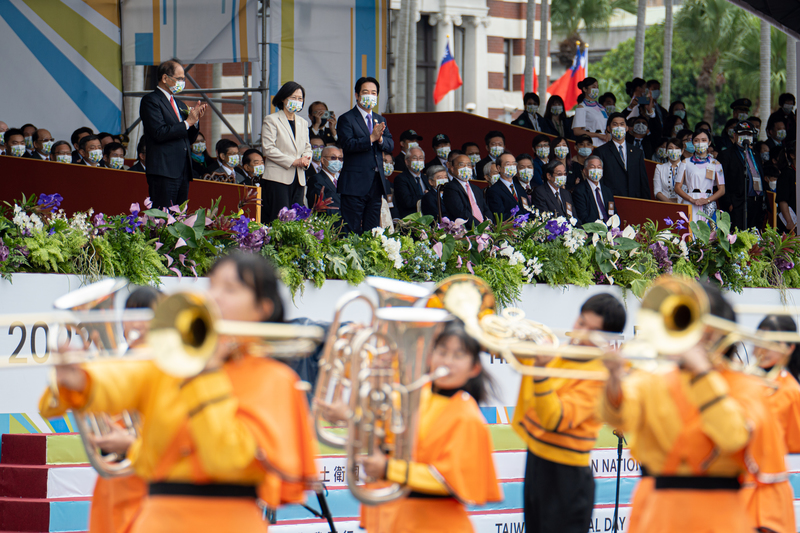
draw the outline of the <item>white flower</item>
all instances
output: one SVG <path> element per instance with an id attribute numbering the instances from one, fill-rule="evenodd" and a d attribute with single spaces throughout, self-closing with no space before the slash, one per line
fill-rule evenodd
<path id="1" fill-rule="evenodd" d="M 571 217 L 569 221 L 571 225 L 571 226 L 575 226 L 578 224 L 578 220 L 574 217 Z"/>
<path id="2" fill-rule="evenodd" d="M 523 276 L 527 278 L 528 283 L 532 283 L 533 277 L 542 273 L 542 263 L 538 260 L 539 259 L 535 257 L 525 262 L 525 267 L 522 272 Z"/>
<path id="3" fill-rule="evenodd" d="M 662 231 L 657 234 L 657 239 L 665 241 L 669 241 L 672 239 L 673 235 L 670 231 L 666 230 Z"/>
<path id="4" fill-rule="evenodd" d="M 607 275 L 606 278 L 612 286 L 613 284 L 614 286 L 614 280 L 612 276 L 611 275 Z"/>
<path id="5" fill-rule="evenodd" d="M 375 237 L 381 235 L 383 235 L 384 229 L 381 227 L 376 227 L 372 229 L 372 235 Z"/>
<path id="6" fill-rule="evenodd" d="M 593 246 L 596 246 L 600 239 L 600 235 L 598 233 L 594 233 L 592 238 L 592 242 Z"/>
<path id="7" fill-rule="evenodd" d="M 609 219 L 606 224 L 610 228 L 618 228 L 620 224 L 620 220 L 619 216 L 615 214 L 611 217 Z"/>
<path id="8" fill-rule="evenodd" d="M 567 221 L 567 219 L 565 217 L 561 216 L 556 219 L 556 221 L 560 226 L 566 223 Z"/>
<path id="9" fill-rule="evenodd" d="M 611 231 L 608 231 L 606 235 L 606 240 L 607 240 L 609 244 L 614 245 L 614 237 Z"/>
<path id="10" fill-rule="evenodd" d="M 387 254 L 388 259 L 394 262 L 394 266 L 397 270 L 403 267 L 403 260 L 400 253 L 401 247 L 400 240 L 388 238 L 382 234 L 381 236 L 382 245 Z"/>
<path id="11" fill-rule="evenodd" d="M 681 241 L 679 245 L 679 247 L 681 251 L 681 255 L 684 259 L 688 259 L 689 257 L 688 246 L 687 246 L 685 241 Z"/>
<path id="12" fill-rule="evenodd" d="M 678 245 L 680 241 L 681 240 L 677 237 L 675 237 L 672 239 L 672 243 L 676 245 Z"/>
<path id="13" fill-rule="evenodd" d="M 633 227 L 629 225 L 624 229 L 621 236 L 629 239 L 634 239 L 636 235 L 636 231 Z"/>

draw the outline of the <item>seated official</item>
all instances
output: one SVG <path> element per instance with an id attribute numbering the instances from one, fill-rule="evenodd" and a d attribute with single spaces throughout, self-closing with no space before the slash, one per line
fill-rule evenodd
<path id="1" fill-rule="evenodd" d="M 423 141 L 423 137 L 417 134 L 415 130 L 406 130 L 401 133 L 399 138 L 400 150 L 395 162 L 395 170 L 402 172 L 407 170 L 405 160 L 406 156 L 412 148 L 419 148 L 419 141 Z"/>
<path id="2" fill-rule="evenodd" d="M 486 191 L 486 203 L 493 216 L 502 220 L 510 220 L 515 217 L 511 212 L 515 207 L 521 215 L 528 211 L 529 205 L 528 197 L 524 187 L 516 178 L 518 172 L 516 160 L 512 153 L 506 152 L 497 159 L 497 164 L 500 170 L 500 179 Z"/>
<path id="3" fill-rule="evenodd" d="M 34 133 L 39 129 L 33 124 L 29 123 L 24 125 L 20 128 L 23 132 L 26 148 L 28 155 L 34 151 L 33 138 Z"/>
<path id="4" fill-rule="evenodd" d="M 453 159 L 450 170 L 457 178 L 444 186 L 442 199 L 445 210 L 451 220 L 460 219 L 467 221 L 468 228 L 480 224 L 486 220 L 491 220 L 491 212 L 486 204 L 482 190 L 476 185 L 469 182 L 472 174 L 472 166 L 467 155 L 459 155 Z"/>
<path id="5" fill-rule="evenodd" d="M 534 206 L 541 212 L 547 212 L 552 213 L 554 218 L 561 217 L 570 218 L 575 217 L 575 210 L 572 196 L 569 191 L 565 189 L 567 174 L 567 166 L 562 160 L 553 159 L 545 168 L 545 173 L 546 183 L 535 189 L 533 197 Z"/>
<path id="6" fill-rule="evenodd" d="M 396 205 L 394 203 L 394 185 L 391 177 L 395 170 L 395 160 L 391 153 L 387 152 L 383 152 L 382 157 L 383 161 L 384 175 L 386 176 L 389 189 L 388 190 L 386 198 L 392 219 L 400 219 Z"/>
<path id="7" fill-rule="evenodd" d="M 489 161 L 484 165 L 482 173 L 485 179 L 490 185 L 494 185 L 496 183 L 500 180 L 501 176 L 499 168 L 499 162 L 493 161 Z M 485 190 L 488 191 L 488 188 Z"/>
<path id="8" fill-rule="evenodd" d="M 98 137 L 94 135 L 83 136 L 79 142 L 79 150 L 80 160 L 77 164 L 87 166 L 105 168 L 106 166 L 103 160 L 103 152 L 102 145 Z"/>
<path id="9" fill-rule="evenodd" d="M 321 158 L 323 150 L 326 144 L 321 136 L 314 134 L 312 134 L 309 139 L 312 152 L 311 163 L 305 171 L 307 180 L 314 175 L 318 173 L 322 170 L 321 163 Z"/>
<path id="10" fill-rule="evenodd" d="M 477 166 L 481 160 L 480 148 L 478 144 L 472 141 L 463 143 L 461 148 L 461 152 L 465 154 L 469 157 L 471 162 L 473 166 L 473 179 L 477 179 Z M 448 157 L 448 169 L 450 160 Z"/>
<path id="11" fill-rule="evenodd" d="M 545 135 L 539 135 L 532 140 L 532 147 L 534 150 L 534 175 L 531 184 L 532 189 L 544 184 L 544 168 L 550 160 L 551 156 L 551 148 L 550 144 L 551 138 Z"/>
<path id="12" fill-rule="evenodd" d="M 601 183 L 603 176 L 603 161 L 598 155 L 591 155 L 586 160 L 584 167 L 584 180 L 576 186 L 572 193 L 575 204 L 575 217 L 583 224 L 594 222 L 598 220 L 607 221 L 615 212 L 613 192 L 610 188 Z"/>
<path id="13" fill-rule="evenodd" d="M 146 145 L 144 141 L 144 137 L 141 137 L 137 145 L 137 162 L 128 169 L 131 171 L 144 173 L 146 169 L 145 163 L 146 159 Z"/>
<path id="14" fill-rule="evenodd" d="M 101 132 L 97 134 L 97 136 L 100 141 L 103 148 L 110 143 L 115 142 L 114 138 L 112 134 L 107 132 Z"/>
<path id="15" fill-rule="evenodd" d="M 48 160 L 54 143 L 54 138 L 48 130 L 44 129 L 38 129 L 32 133 L 33 151 L 27 152 L 23 157 L 39 160 Z"/>
<path id="16" fill-rule="evenodd" d="M 422 198 L 420 202 L 420 211 L 422 215 L 428 215 L 433 216 L 435 220 L 440 221 L 444 216 L 449 218 L 443 204 L 442 197 L 442 189 L 449 181 L 446 168 L 440 165 L 435 165 L 429 167 L 426 171 L 426 176 L 428 180 L 429 189 Z"/>
<path id="17" fill-rule="evenodd" d="M 124 148 L 120 143 L 112 142 L 107 144 L 103 148 L 103 163 L 108 168 L 122 170 L 127 170 L 124 166 Z"/>
<path id="18" fill-rule="evenodd" d="M 494 130 L 488 132 L 485 136 L 486 147 L 488 155 L 478 162 L 475 179 L 488 181 L 488 177 L 484 176 L 483 173 L 486 163 L 495 161 L 501 154 L 505 152 L 505 135 L 500 131 Z"/>
<path id="19" fill-rule="evenodd" d="M 205 138 L 202 132 L 198 132 L 197 136 L 194 142 L 191 146 L 191 153 L 192 173 L 194 178 L 201 178 L 205 175 L 212 172 L 219 167 L 214 158 L 212 158 L 207 150 L 207 146 Z"/>
<path id="20" fill-rule="evenodd" d="M 81 158 L 79 150 L 79 144 L 81 139 L 86 136 L 93 135 L 93 130 L 89 127 L 82 127 L 75 130 L 72 134 L 70 138 L 73 147 L 72 156 L 72 163 L 77 164 L 81 162 Z"/>
<path id="21" fill-rule="evenodd" d="M 24 134 L 23 134 L 22 130 L 15 128 L 10 128 L 4 134 L 4 142 L 6 149 L 5 155 L 16 157 L 24 157 L 26 153 Z"/>
<path id="22" fill-rule="evenodd" d="M 235 167 L 236 177 L 236 183 L 249 186 L 260 186 L 260 181 L 265 169 L 264 161 L 260 151 L 250 147 L 241 157 L 241 165 Z"/>
<path id="23" fill-rule="evenodd" d="M 523 98 L 525 111 L 515 120 L 510 124 L 541 132 L 545 132 L 547 126 L 544 118 L 539 114 L 540 102 L 539 96 L 536 93 L 530 92 L 525 94 Z"/>
<path id="24" fill-rule="evenodd" d="M 440 133 L 435 135 L 432 141 L 432 146 L 435 155 L 426 165 L 425 169 L 426 169 L 432 166 L 446 166 L 448 161 L 449 155 L 452 149 L 449 137 L 445 133 Z"/>
<path id="25" fill-rule="evenodd" d="M 404 218 L 410 214 L 417 212 L 417 203 L 428 190 L 427 180 L 422 174 L 425 164 L 425 153 L 419 148 L 412 148 L 406 155 L 406 170 L 394 179 L 394 204 L 397 208 L 399 218 Z"/>
<path id="26" fill-rule="evenodd" d="M 72 163 L 72 152 L 70 142 L 63 140 L 54 143 L 50 154 L 50 160 L 55 162 L 68 163 Z"/>
<path id="27" fill-rule="evenodd" d="M 201 178 L 205 180 L 216 181 L 230 183 L 236 183 L 236 173 L 235 168 L 240 164 L 240 157 L 236 143 L 228 139 L 220 139 L 215 146 L 215 150 L 217 154 L 216 160 L 211 163 L 208 168 L 208 173 Z"/>
<path id="28" fill-rule="evenodd" d="M 319 173 L 311 177 L 307 185 L 306 199 L 309 207 L 312 207 L 317 204 L 321 197 L 323 201 L 330 200 L 330 205 L 326 208 L 325 213 L 329 215 L 339 214 L 341 205 L 341 200 L 337 190 L 339 174 L 343 165 L 343 154 L 341 148 L 334 146 L 328 146 L 323 149 Z"/>

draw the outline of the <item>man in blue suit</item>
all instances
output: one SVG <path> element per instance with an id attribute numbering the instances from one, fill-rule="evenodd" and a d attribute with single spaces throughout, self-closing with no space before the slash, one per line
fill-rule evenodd
<path id="1" fill-rule="evenodd" d="M 381 198 L 389 192 L 390 187 L 383 170 L 383 152 L 393 152 L 393 140 L 383 117 L 373 112 L 378 102 L 379 82 L 371 77 L 361 77 L 355 85 L 356 107 L 340 116 L 338 123 L 337 130 L 344 157 L 344 163 L 338 182 L 337 190 L 341 200 L 341 215 L 349 232 L 361 234 L 380 225 Z"/>

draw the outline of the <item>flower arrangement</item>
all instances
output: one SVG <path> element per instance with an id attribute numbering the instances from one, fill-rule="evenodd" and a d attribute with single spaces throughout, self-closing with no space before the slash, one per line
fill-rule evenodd
<path id="1" fill-rule="evenodd" d="M 462 220 L 436 222 L 430 217 L 413 214 L 397 224 L 394 232 L 379 228 L 359 236 L 342 232 L 338 216 L 323 215 L 317 205 L 310 209 L 297 204 L 283 209 L 274 223 L 265 226 L 241 213 L 220 212 L 219 204 L 190 213 L 185 205 L 167 210 L 153 209 L 149 201 L 131 205 L 129 214 L 111 216 L 90 211 L 67 216 L 61 207 L 62 196 L 44 194 L 8 203 L 0 211 L 0 275 L 9 280 L 16 272 L 45 272 L 77 274 L 91 281 L 104 276 L 123 276 L 138 284 L 159 284 L 161 276 L 203 276 L 218 256 L 236 248 L 271 258 L 293 295 L 302 290 L 305 280 L 321 286 L 329 279 L 341 279 L 357 285 L 369 274 L 411 281 L 439 281 L 455 273 L 470 273 L 484 278 L 492 287 L 501 305 L 507 305 L 519 298 L 522 285 L 541 282 L 552 286 L 608 284 L 619 285 L 640 296 L 652 280 L 665 273 L 715 280 L 728 290 L 739 291 L 746 287 L 800 288 L 800 238 L 767 228 L 764 232 L 732 231 L 728 214 L 718 211 L 716 222 L 691 222 L 687 219 L 650 221 L 640 226 L 623 226 L 618 216 L 577 227 L 574 220 L 550 217 L 546 212 L 515 213 L 511 221 L 488 221 L 469 229 Z"/>

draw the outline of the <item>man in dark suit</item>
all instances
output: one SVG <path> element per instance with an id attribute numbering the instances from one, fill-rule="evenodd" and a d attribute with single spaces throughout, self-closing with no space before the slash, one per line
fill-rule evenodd
<path id="1" fill-rule="evenodd" d="M 607 127 L 607 132 L 611 134 L 612 140 L 597 148 L 594 153 L 600 157 L 603 161 L 604 184 L 613 191 L 615 196 L 621 196 L 644 199 L 651 199 L 649 183 L 645 167 L 643 151 L 626 142 L 627 130 L 626 118 L 620 113 L 614 113 L 608 118 Z"/>
<path id="2" fill-rule="evenodd" d="M 377 106 L 380 83 L 372 77 L 362 77 L 356 82 L 355 91 L 357 106 L 340 116 L 337 130 L 344 157 L 344 162 L 338 183 L 337 191 L 341 198 L 341 214 L 349 232 L 360 234 L 379 226 L 380 222 L 381 198 L 389 192 L 390 187 L 385 175 L 382 152 L 392 152 L 394 147 L 393 140 L 383 117 L 373 112 Z"/>
<path id="3" fill-rule="evenodd" d="M 773 114 L 770 117 L 767 123 L 767 138 L 766 143 L 770 151 L 770 159 L 774 158 L 777 154 L 779 148 L 783 146 L 788 136 L 786 125 L 781 118 Z"/>
<path id="4" fill-rule="evenodd" d="M 396 177 L 393 184 L 394 188 L 394 204 L 398 211 L 399 218 L 404 218 L 410 214 L 417 212 L 417 203 L 428 191 L 428 185 L 427 180 L 423 172 L 425 166 L 424 153 L 420 148 L 412 148 L 406 156 L 406 170 Z"/>
<path id="5" fill-rule="evenodd" d="M 331 203 L 326 210 L 326 214 L 331 215 L 340 213 L 341 205 L 341 199 L 337 189 L 337 184 L 343 160 L 342 150 L 335 146 L 328 146 L 323 149 L 321 160 L 320 172 L 311 177 L 307 182 L 307 190 L 306 195 L 308 206 L 311 207 L 316 204 L 320 196 L 325 200 L 331 200 Z"/>
<path id="6" fill-rule="evenodd" d="M 450 152 L 452 148 L 450 139 L 445 133 L 440 133 L 435 135 L 432 142 L 432 146 L 434 153 L 434 155 L 431 160 L 426 163 L 425 170 L 426 170 L 432 166 L 446 166 L 448 162 Z"/>
<path id="7" fill-rule="evenodd" d="M 50 160 L 50 153 L 54 142 L 54 138 L 48 130 L 44 129 L 38 129 L 32 133 L 32 140 L 34 148 L 32 152 L 28 152 L 22 157 L 38 160 Z"/>
<path id="8" fill-rule="evenodd" d="M 596 155 L 591 155 L 586 160 L 583 171 L 584 179 L 572 190 L 572 195 L 575 205 L 575 211 L 574 215 L 580 224 L 590 223 L 599 220 L 607 221 L 616 211 L 613 191 L 602 183 L 604 172 L 602 159 Z"/>
<path id="9" fill-rule="evenodd" d="M 491 162 L 495 162 L 500 155 L 505 152 L 505 139 L 504 135 L 501 131 L 491 130 L 485 136 L 486 149 L 489 155 L 479 161 L 475 172 L 474 179 L 489 181 L 488 177 L 484 177 L 484 169 L 487 163 Z"/>
<path id="10" fill-rule="evenodd" d="M 189 183 L 192 179 L 191 146 L 199 132 L 198 122 L 205 112 L 206 105 L 198 101 L 195 107 L 190 110 L 183 102 L 174 99 L 173 94 L 178 94 L 185 86 L 184 70 L 180 63 L 170 59 L 158 66 L 157 73 L 158 86 L 154 91 L 142 98 L 140 106 L 140 116 L 142 120 L 146 150 L 146 171 L 151 201 L 154 208 L 167 208 L 173 205 L 180 205 L 188 199 Z"/>
<path id="11" fill-rule="evenodd" d="M 638 116 L 633 118 L 628 118 L 627 121 L 629 131 L 626 140 L 627 143 L 643 151 L 645 159 L 652 159 L 660 139 L 651 133 L 650 122 L 646 117 Z"/>
<path id="12" fill-rule="evenodd" d="M 241 156 L 241 160 L 240 165 L 234 168 L 236 183 L 248 186 L 256 186 L 260 187 L 265 168 L 263 156 L 259 149 L 249 148 Z"/>
<path id="13" fill-rule="evenodd" d="M 79 151 L 80 159 L 77 164 L 87 166 L 103 168 L 106 168 L 106 164 L 103 160 L 103 152 L 101 142 L 97 136 L 93 135 L 81 137 L 79 144 Z"/>
<path id="14" fill-rule="evenodd" d="M 719 162 L 721 163 L 725 180 L 725 193 L 718 202 L 719 208 L 730 214 L 732 227 L 741 230 L 761 227 L 765 208 L 765 192 L 764 173 L 761 160 L 753 151 L 751 147 L 756 137 L 755 128 L 749 123 L 743 121 L 734 127 L 734 146 L 719 153 Z"/>
<path id="15" fill-rule="evenodd" d="M 516 179 L 517 171 L 517 163 L 515 157 L 507 151 L 496 160 L 500 171 L 501 178 L 486 190 L 485 198 L 487 206 L 493 215 L 504 220 L 511 220 L 514 216 L 510 213 L 516 206 L 519 210 L 519 214 L 523 214 L 527 211 L 528 198 L 525 189 Z"/>
<path id="16" fill-rule="evenodd" d="M 414 129 L 403 131 L 400 135 L 399 141 L 400 143 L 400 151 L 398 155 L 395 159 L 395 163 L 394 170 L 397 172 L 402 172 L 406 170 L 405 158 L 411 148 L 416 148 L 420 147 L 419 142 L 423 140 L 423 137 L 417 134 Z"/>
<path id="17" fill-rule="evenodd" d="M 573 198 L 570 192 L 564 188 L 567 178 L 567 170 L 566 166 L 563 162 L 556 160 L 551 160 L 545 168 L 544 172 L 545 178 L 545 183 L 534 190 L 533 199 L 534 206 L 541 212 L 546 212 L 553 213 L 554 217 L 577 218 Z"/>
<path id="18" fill-rule="evenodd" d="M 510 124 L 518 126 L 540 132 L 545 132 L 545 120 L 538 112 L 540 104 L 540 99 L 536 93 L 530 92 L 525 94 L 523 98 L 524 106 L 524 110 L 516 120 Z"/>
<path id="19" fill-rule="evenodd" d="M 130 171 L 145 173 L 146 171 L 146 148 L 143 136 L 139 141 L 137 145 L 137 162 L 129 168 Z"/>
<path id="20" fill-rule="evenodd" d="M 428 190 L 421 200 L 421 214 L 433 216 L 435 220 L 440 221 L 442 217 L 449 217 L 442 201 L 442 189 L 449 181 L 447 170 L 445 166 L 430 166 L 425 172 L 429 186 Z"/>
<path id="21" fill-rule="evenodd" d="M 450 172 L 458 178 L 447 183 L 443 189 L 443 204 L 451 221 L 460 218 L 467 221 L 467 226 L 470 227 L 491 219 L 491 213 L 486 204 L 482 190 L 477 186 L 469 182 L 473 170 L 468 155 L 457 155 L 451 162 Z"/>

